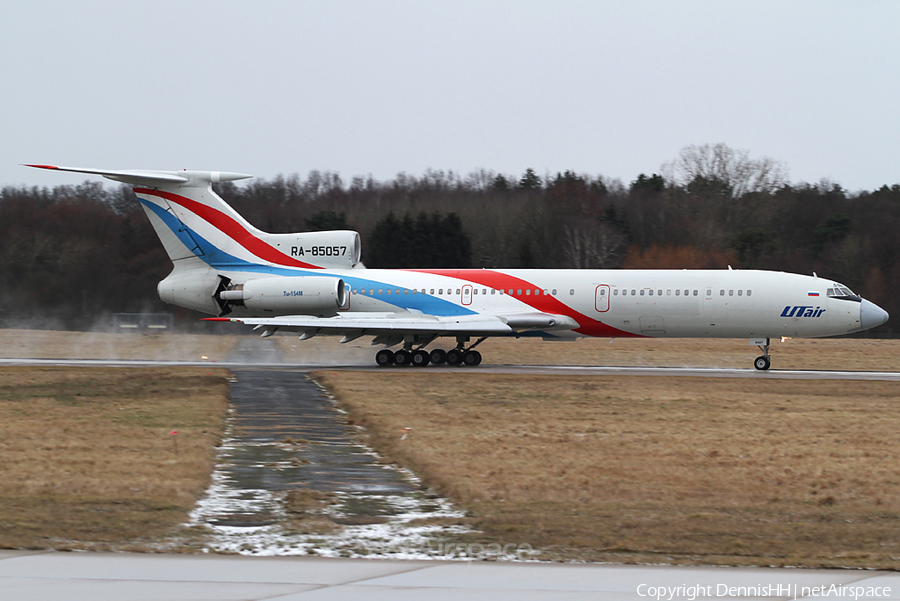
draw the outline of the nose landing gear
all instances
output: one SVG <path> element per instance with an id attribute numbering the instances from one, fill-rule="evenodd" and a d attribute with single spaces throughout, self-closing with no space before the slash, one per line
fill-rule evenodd
<path id="1" fill-rule="evenodd" d="M 766 337 L 766 341 L 764 345 L 758 345 L 763 354 L 754 360 L 754 366 L 757 370 L 764 371 L 769 369 L 771 365 L 771 360 L 769 355 L 770 339 Z"/>

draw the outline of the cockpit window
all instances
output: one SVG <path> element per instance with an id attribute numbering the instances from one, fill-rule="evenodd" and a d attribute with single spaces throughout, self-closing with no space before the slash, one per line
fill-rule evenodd
<path id="1" fill-rule="evenodd" d="M 848 288 L 840 284 L 833 284 L 835 285 L 827 290 L 827 296 L 832 298 L 853 300 L 855 301 L 859 301 L 860 297 L 854 293 Z"/>

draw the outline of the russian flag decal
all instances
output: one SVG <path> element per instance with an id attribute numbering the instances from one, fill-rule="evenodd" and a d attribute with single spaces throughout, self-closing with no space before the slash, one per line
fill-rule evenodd
<path id="1" fill-rule="evenodd" d="M 809 297 L 816 297 L 820 296 L 820 294 L 819 292 L 815 292 L 811 291 L 807 293 Z"/>

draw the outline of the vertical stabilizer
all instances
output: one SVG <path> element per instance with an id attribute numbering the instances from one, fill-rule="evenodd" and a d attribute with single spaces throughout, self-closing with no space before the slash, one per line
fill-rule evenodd
<path id="1" fill-rule="evenodd" d="M 308 232 L 289 234 L 269 234 L 254 227 L 213 191 L 212 184 L 249 178 L 246 174 L 212 171 L 176 171 L 108 170 L 61 167 L 46 165 L 28 165 L 39 168 L 100 175 L 109 179 L 131 185 L 170 258 L 177 267 L 179 261 L 198 259 L 215 270 L 230 271 L 250 271 L 258 273 L 330 268 L 354 268 L 360 261 L 360 235 L 352 231 Z"/>

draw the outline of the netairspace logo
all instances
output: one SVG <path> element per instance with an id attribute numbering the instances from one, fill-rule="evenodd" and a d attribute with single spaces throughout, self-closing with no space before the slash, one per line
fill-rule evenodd
<path id="1" fill-rule="evenodd" d="M 693 601 L 699 598 L 716 597 L 787 597 L 795 599 L 802 597 L 834 597 L 848 599 L 873 598 L 890 597 L 891 587 L 829 585 L 815 586 L 800 586 L 796 584 L 761 584 L 750 586 L 731 586 L 724 584 L 709 585 L 653 586 L 641 583 L 636 590 L 639 597 L 653 598 L 659 601 L 671 601 L 675 599 Z"/>
<path id="2" fill-rule="evenodd" d="M 526 543 L 520 544 L 511 543 L 507 544 L 491 543 L 433 543 L 429 541 L 422 545 L 401 545 L 400 550 L 412 556 L 426 555 L 435 559 L 444 559 L 478 561 L 486 561 L 509 560 L 526 561 L 532 559 L 537 554 L 530 544 Z"/>

